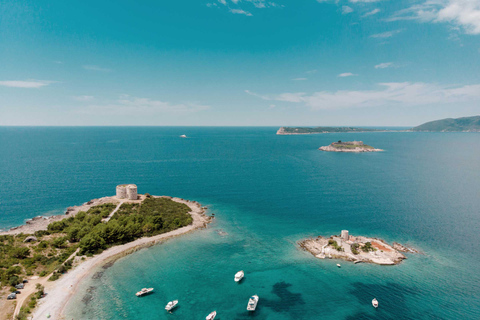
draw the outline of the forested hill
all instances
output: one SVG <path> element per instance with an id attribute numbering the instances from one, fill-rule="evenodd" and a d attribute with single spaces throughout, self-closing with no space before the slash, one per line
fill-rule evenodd
<path id="1" fill-rule="evenodd" d="M 334 133 L 355 132 L 364 132 L 379 131 L 383 130 L 372 129 L 353 127 L 281 127 L 277 132 L 278 135 L 304 134 L 328 133 Z"/>
<path id="2" fill-rule="evenodd" d="M 480 132 L 480 116 L 473 116 L 471 117 L 466 117 L 454 119 L 450 118 L 428 122 L 416 127 L 412 128 L 413 131 L 443 132 Z"/>

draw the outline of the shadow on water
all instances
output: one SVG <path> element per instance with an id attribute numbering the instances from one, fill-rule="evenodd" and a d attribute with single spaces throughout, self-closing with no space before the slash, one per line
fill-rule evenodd
<path id="1" fill-rule="evenodd" d="M 391 282 L 384 285 L 378 284 L 368 284 L 357 282 L 352 285 L 352 288 L 349 293 L 355 297 L 356 297 L 359 303 L 366 306 L 371 306 L 372 299 L 375 298 L 379 301 L 379 305 L 378 309 L 374 309 L 373 306 L 371 312 L 358 312 L 345 318 L 345 320 L 378 319 L 386 320 L 403 319 L 441 319 L 434 315 L 425 313 L 421 315 L 415 314 L 411 312 L 412 308 L 409 307 L 405 298 L 414 296 L 418 294 L 418 288 L 407 286 Z"/>
<path id="2" fill-rule="evenodd" d="M 262 308 L 270 308 L 274 311 L 280 313 L 288 313 L 293 307 L 294 311 L 297 305 L 304 305 L 305 303 L 300 293 L 292 293 L 289 289 L 292 285 L 288 283 L 284 282 L 279 282 L 274 284 L 272 289 L 272 293 L 276 295 L 279 299 L 272 300 L 266 298 L 260 299 L 258 306 L 255 312 L 243 313 L 236 316 L 235 320 L 240 320 L 256 318 L 262 318 Z M 298 314 L 296 314 L 294 318 L 298 319 Z"/>

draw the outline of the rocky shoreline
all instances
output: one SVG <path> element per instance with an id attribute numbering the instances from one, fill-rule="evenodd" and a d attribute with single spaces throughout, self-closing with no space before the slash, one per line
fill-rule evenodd
<path id="1" fill-rule="evenodd" d="M 351 149 L 338 149 L 330 145 L 328 146 L 323 146 L 318 149 L 322 151 L 333 152 L 351 152 L 355 153 L 366 152 L 376 152 L 385 151 L 382 149 L 370 149 L 358 147 Z"/>
<path id="2" fill-rule="evenodd" d="M 405 246 L 395 242 L 391 246 L 382 239 L 359 236 L 348 236 L 348 231 L 346 237 L 342 236 L 332 236 L 328 238 L 320 236 L 312 238 L 301 240 L 298 244 L 302 249 L 309 252 L 316 257 L 320 259 L 336 259 L 358 263 L 371 263 L 381 265 L 395 265 L 400 263 L 407 258 L 403 253 L 420 253 L 416 249 Z"/>

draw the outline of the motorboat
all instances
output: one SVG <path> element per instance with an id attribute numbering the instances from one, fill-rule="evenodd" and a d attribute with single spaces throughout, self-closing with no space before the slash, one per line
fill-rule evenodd
<path id="1" fill-rule="evenodd" d="M 242 270 L 236 273 L 234 278 L 235 282 L 239 282 L 243 279 L 244 275 L 244 271 Z"/>
<path id="2" fill-rule="evenodd" d="M 184 134 L 179 137 L 183 138 L 187 138 L 188 137 Z"/>
<path id="3" fill-rule="evenodd" d="M 259 299 L 258 295 L 252 295 L 254 296 L 250 297 L 247 307 L 247 310 L 250 311 L 255 311 L 258 303 Z"/>
<path id="4" fill-rule="evenodd" d="M 373 307 L 378 308 L 379 303 L 378 302 L 376 298 L 375 297 L 372 301 L 372 303 Z"/>
<path id="5" fill-rule="evenodd" d="M 206 320 L 213 320 L 216 316 L 217 312 L 216 314 L 216 311 L 214 311 L 210 313 L 206 318 Z"/>
<path id="6" fill-rule="evenodd" d="M 152 288 L 144 288 L 142 289 L 138 292 L 136 294 L 137 297 L 143 296 L 152 292 L 153 292 L 154 289 Z"/>
<path id="7" fill-rule="evenodd" d="M 336 264 L 339 269 L 341 266 L 340 264 Z"/>
<path id="8" fill-rule="evenodd" d="M 176 307 L 178 303 L 178 300 L 176 300 L 172 301 L 168 302 L 168 303 L 165 308 L 168 311 L 170 311 Z"/>

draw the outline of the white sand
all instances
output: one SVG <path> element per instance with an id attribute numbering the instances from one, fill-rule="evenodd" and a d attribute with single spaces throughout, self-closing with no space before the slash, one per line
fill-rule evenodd
<path id="1" fill-rule="evenodd" d="M 64 311 L 65 307 L 78 288 L 79 283 L 87 277 L 97 267 L 113 259 L 122 257 L 139 249 L 153 245 L 169 238 L 187 233 L 196 229 L 205 227 L 210 222 L 210 218 L 206 216 L 200 204 L 196 202 L 192 202 L 177 198 L 173 198 L 174 201 L 188 205 L 191 209 L 191 213 L 193 220 L 192 224 L 170 232 L 151 237 L 138 239 L 132 242 L 107 249 L 100 254 L 86 260 L 69 272 L 53 282 L 45 282 L 45 292 L 48 293 L 46 297 L 40 300 L 38 306 L 33 314 L 33 319 L 47 319 L 47 314 L 51 315 L 50 319 L 64 319 Z"/>

